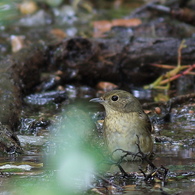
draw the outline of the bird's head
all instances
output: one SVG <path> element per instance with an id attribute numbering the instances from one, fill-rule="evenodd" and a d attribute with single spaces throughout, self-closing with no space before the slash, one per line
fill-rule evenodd
<path id="1" fill-rule="evenodd" d="M 142 107 L 138 99 L 128 92 L 123 90 L 114 90 L 104 94 L 102 97 L 98 98 L 91 99 L 90 102 L 97 102 L 103 105 L 104 106 L 106 111 L 108 111 L 112 110 L 125 113 L 134 112 L 138 112 L 142 111 Z"/>

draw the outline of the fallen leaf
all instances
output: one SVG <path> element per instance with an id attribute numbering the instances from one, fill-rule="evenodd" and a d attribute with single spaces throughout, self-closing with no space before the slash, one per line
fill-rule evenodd
<path id="1" fill-rule="evenodd" d="M 52 29 L 50 32 L 51 34 L 60 39 L 64 39 L 66 37 L 66 33 L 60 29 Z"/>
<path id="2" fill-rule="evenodd" d="M 112 26 L 111 22 L 106 20 L 101 20 L 103 21 L 97 21 L 93 22 L 94 32 L 94 37 L 100 37 L 102 36 L 104 32 L 106 32 L 110 30 Z"/>
<path id="3" fill-rule="evenodd" d="M 140 25 L 143 22 L 139 19 L 137 18 L 133 18 L 131 19 L 117 19 L 110 21 L 105 20 L 99 21 L 95 21 L 93 22 L 94 32 L 94 37 L 103 37 L 103 33 L 104 33 L 111 30 L 112 27 L 116 26 L 120 26 L 131 27 Z"/>
<path id="4" fill-rule="evenodd" d="M 142 22 L 140 19 L 136 18 L 131 18 L 133 19 L 118 19 L 112 20 L 112 26 L 120 26 L 131 27 L 140 25 Z"/>
<path id="5" fill-rule="evenodd" d="M 22 2 L 19 6 L 19 9 L 22 14 L 31 14 L 35 12 L 35 10 L 36 12 L 38 8 L 36 3 L 33 1 L 26 1 Z"/>
<path id="6" fill-rule="evenodd" d="M 17 36 L 13 35 L 12 34 L 11 39 L 12 52 L 17 52 L 23 48 L 25 47 L 24 41 L 25 37 L 23 36 Z"/>
<path id="7" fill-rule="evenodd" d="M 100 82 L 97 84 L 97 88 L 105 91 L 108 91 L 118 88 L 118 86 L 110 82 Z"/>

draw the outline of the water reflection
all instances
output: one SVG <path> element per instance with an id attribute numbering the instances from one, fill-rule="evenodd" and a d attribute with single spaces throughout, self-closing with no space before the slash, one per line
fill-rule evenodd
<path id="1" fill-rule="evenodd" d="M 162 165 L 163 164 L 164 166 L 173 165 L 190 165 L 195 163 L 195 155 L 194 148 L 182 148 L 181 146 L 177 145 L 165 144 L 161 144 L 163 145 L 156 145 L 155 149 L 156 157 L 154 161 L 154 164 L 158 166 Z"/>

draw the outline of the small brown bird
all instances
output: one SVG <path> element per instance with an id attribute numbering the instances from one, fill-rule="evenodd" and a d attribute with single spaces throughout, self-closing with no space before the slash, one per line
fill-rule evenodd
<path id="1" fill-rule="evenodd" d="M 114 152 L 112 157 L 117 160 L 121 158 L 124 154 L 123 152 L 116 149 L 122 149 L 136 154 L 139 150 L 137 144 L 139 144 L 141 151 L 146 154 L 151 155 L 153 148 L 153 142 L 151 136 L 151 124 L 148 117 L 144 112 L 140 103 L 137 98 L 128 92 L 121 90 L 114 90 L 104 94 L 101 98 L 96 98 L 89 100 L 92 102 L 98 102 L 104 106 L 106 114 L 103 126 L 104 131 L 104 135 L 106 143 L 110 152 Z M 129 160 L 139 160 L 131 155 L 129 155 L 124 159 Z"/>

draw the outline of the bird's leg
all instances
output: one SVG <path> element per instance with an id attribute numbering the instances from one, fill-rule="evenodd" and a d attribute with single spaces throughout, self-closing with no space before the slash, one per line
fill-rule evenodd
<path id="1" fill-rule="evenodd" d="M 120 164 L 121 163 L 118 163 L 116 164 L 123 175 L 123 177 L 129 177 L 129 174 L 124 170 Z"/>
<path id="2" fill-rule="evenodd" d="M 140 158 L 144 161 L 144 160 L 153 168 L 151 169 L 156 169 L 156 167 L 148 158 L 148 154 L 143 153 L 140 147 L 140 142 L 139 137 L 140 136 L 136 135 L 138 140 L 138 144 L 137 142 L 136 144 L 138 148 L 138 153 L 136 154 L 140 154 Z"/>

